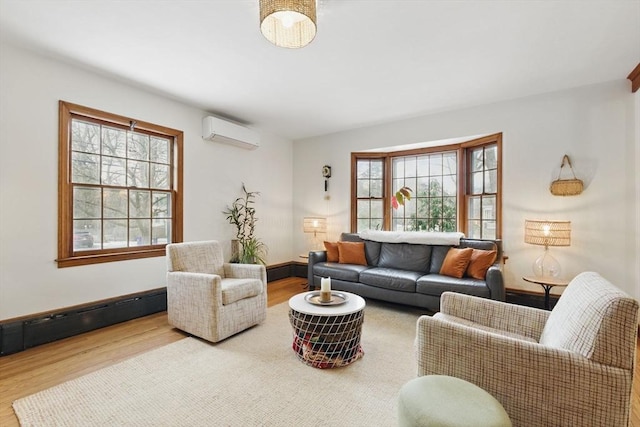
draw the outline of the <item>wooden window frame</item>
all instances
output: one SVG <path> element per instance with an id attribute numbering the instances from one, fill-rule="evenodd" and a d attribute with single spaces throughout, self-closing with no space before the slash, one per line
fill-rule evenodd
<path id="1" fill-rule="evenodd" d="M 129 247 L 80 251 L 73 251 L 73 195 L 71 153 L 71 123 L 74 116 L 113 125 L 119 127 L 129 127 L 134 123 L 135 129 L 159 135 L 173 141 L 171 151 L 173 169 L 171 173 L 171 183 L 170 187 L 172 220 L 171 233 L 171 242 L 181 242 L 183 238 L 183 132 L 177 130 L 63 101 L 59 101 L 58 213 L 58 257 L 56 261 L 59 268 L 162 256 L 166 255 L 165 244 L 152 244 L 135 248 Z"/>
<path id="2" fill-rule="evenodd" d="M 391 224 L 391 218 L 390 211 L 391 207 L 390 200 L 392 189 L 392 159 L 398 157 L 429 154 L 448 151 L 456 151 L 458 166 L 458 185 L 457 204 L 458 210 L 457 221 L 457 229 L 467 234 L 467 190 L 469 183 L 469 177 L 467 161 L 467 152 L 480 146 L 496 144 L 498 165 L 497 171 L 496 230 L 496 239 L 501 239 L 502 233 L 502 133 L 494 134 L 460 143 L 398 151 L 380 152 L 351 152 L 351 232 L 357 232 L 357 160 L 362 159 L 384 159 L 383 230 L 390 230 Z"/>

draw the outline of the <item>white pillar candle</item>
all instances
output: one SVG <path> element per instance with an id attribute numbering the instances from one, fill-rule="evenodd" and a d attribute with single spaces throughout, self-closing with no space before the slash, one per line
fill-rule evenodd
<path id="1" fill-rule="evenodd" d="M 329 278 L 322 278 L 321 281 L 321 292 L 330 292 L 331 290 L 331 279 Z"/>

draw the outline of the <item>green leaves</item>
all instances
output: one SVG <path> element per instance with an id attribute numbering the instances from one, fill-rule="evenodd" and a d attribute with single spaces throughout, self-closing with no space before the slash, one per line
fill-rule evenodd
<path id="1" fill-rule="evenodd" d="M 391 199 L 391 204 L 394 209 L 398 209 L 400 205 L 404 205 L 406 201 L 411 199 L 412 189 L 406 186 L 401 187 Z"/>

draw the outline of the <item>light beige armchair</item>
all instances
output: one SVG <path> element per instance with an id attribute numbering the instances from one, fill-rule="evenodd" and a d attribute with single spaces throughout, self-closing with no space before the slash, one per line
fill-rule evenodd
<path id="1" fill-rule="evenodd" d="M 217 342 L 266 320 L 267 286 L 266 269 L 261 265 L 237 264 L 224 263 L 222 249 L 218 241 L 204 241 L 172 244 L 166 245 L 168 271 L 167 276 L 167 307 L 169 323 L 179 329 L 212 342 Z"/>
<path id="2" fill-rule="evenodd" d="M 416 343 L 419 376 L 434 374 L 454 376 L 473 383 L 492 394 L 504 407 L 515 426 L 628 426 L 638 319 L 638 303 L 596 273 L 588 272 L 575 276 L 564 292 L 552 312 L 459 294 L 444 293 L 441 302 L 441 312 L 431 317 L 423 316 L 418 320 Z"/>

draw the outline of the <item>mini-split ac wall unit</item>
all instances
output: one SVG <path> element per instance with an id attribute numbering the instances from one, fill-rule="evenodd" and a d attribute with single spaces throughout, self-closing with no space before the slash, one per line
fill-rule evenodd
<path id="1" fill-rule="evenodd" d="M 259 147 L 260 141 L 260 135 L 256 132 L 248 128 L 211 116 L 203 117 L 202 124 L 202 132 L 203 139 L 218 142 L 229 144 L 247 149 L 255 149 Z"/>

